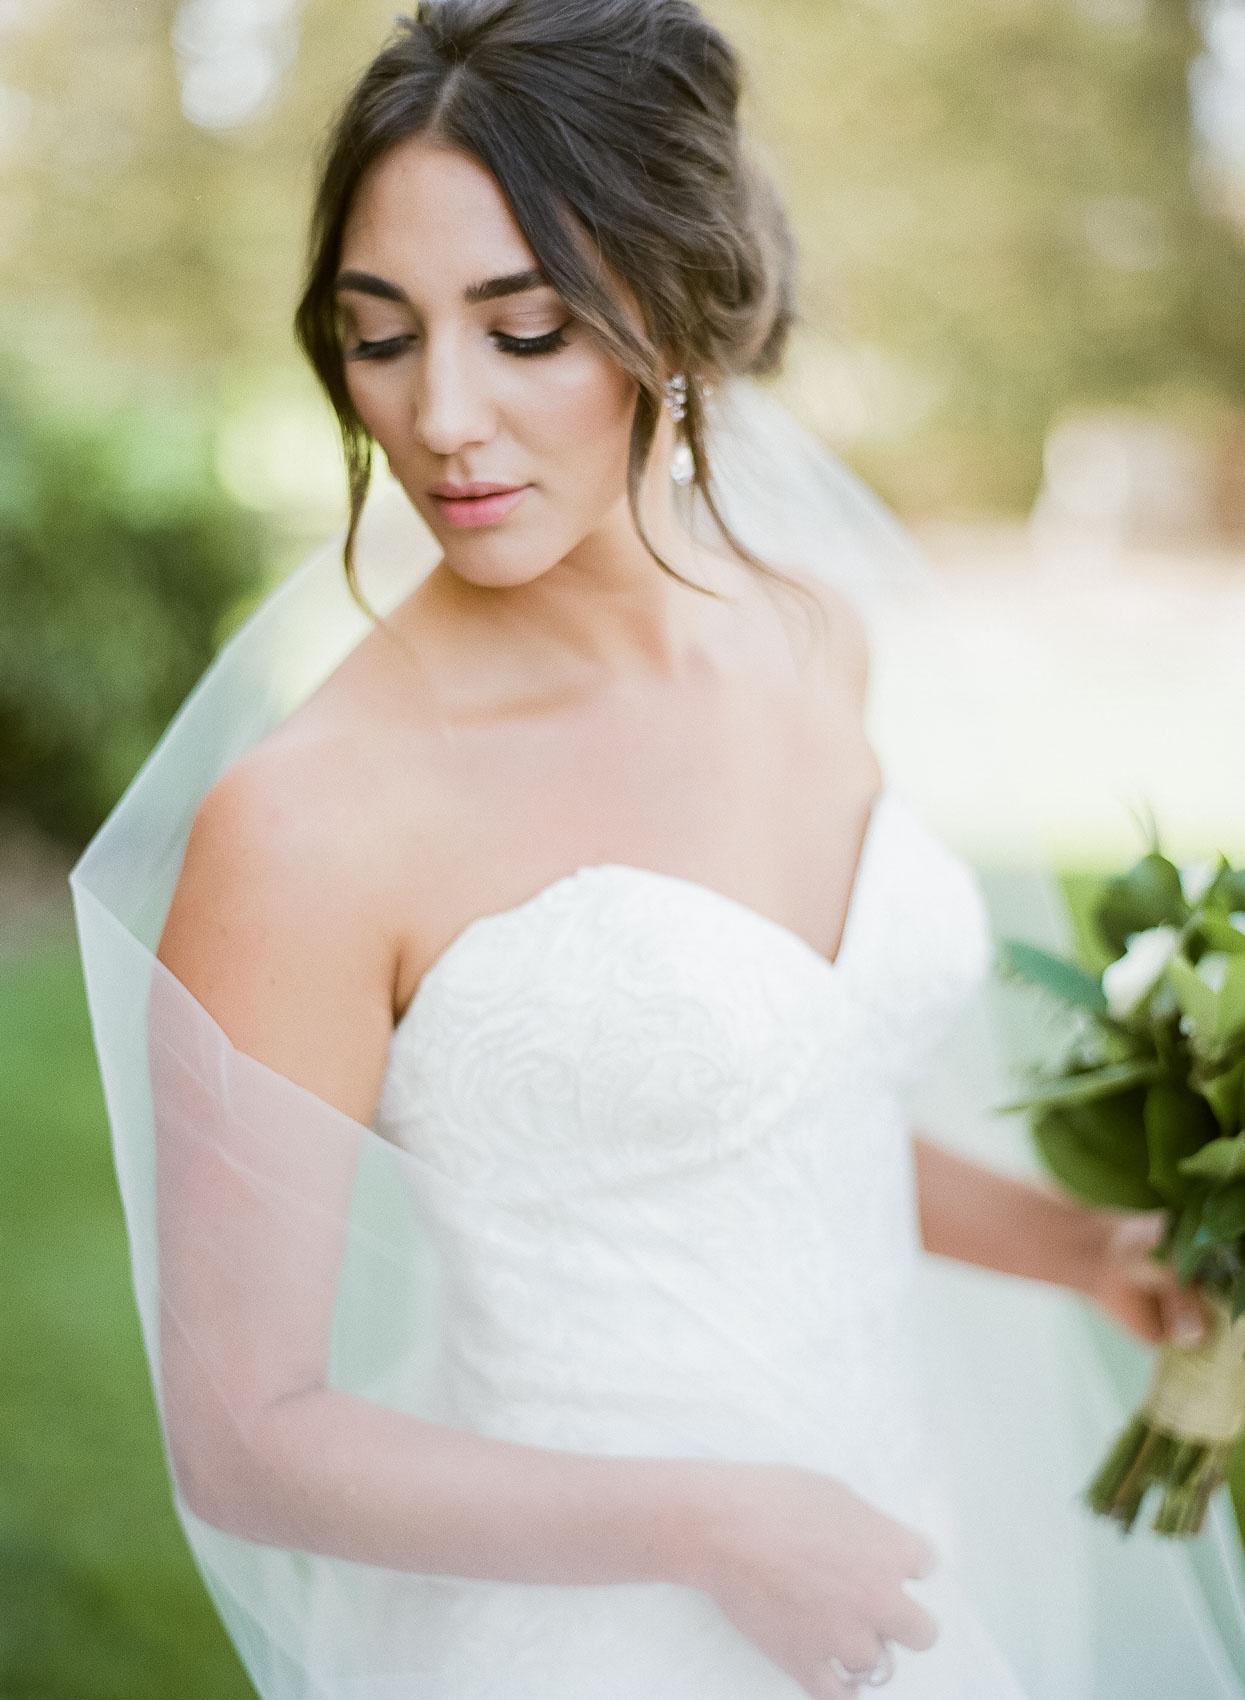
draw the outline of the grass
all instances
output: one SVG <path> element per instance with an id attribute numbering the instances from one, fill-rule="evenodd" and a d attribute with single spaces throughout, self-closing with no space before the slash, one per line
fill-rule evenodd
<path id="1" fill-rule="evenodd" d="M 6 1306 L 0 1312 L 0 1432 L 6 1463 L 0 1490 L 0 1700 L 253 1700 L 253 1690 L 208 1598 L 173 1510 L 163 1448 L 130 1282 L 127 1243 L 72 927 L 66 919 L 15 960 L 0 960 L 0 1146 L 3 1156 Z M 1083 917 L 1091 876 L 1071 876 L 1067 885 L 1074 918 Z M 1239 1519 L 1245 1510 L 1245 1453 L 1242 1447 L 1231 1487 Z"/>
<path id="2" fill-rule="evenodd" d="M 6 1462 L 0 1489 L 0 1698 L 12 1700 L 253 1700 L 253 1690 L 207 1597 L 173 1509 L 155 1407 L 130 1282 L 127 1245 L 74 938 L 62 924 L 16 961 L 0 961 L 0 1123 L 3 1158 L 6 1304 L 0 1312 L 0 1441 Z"/>

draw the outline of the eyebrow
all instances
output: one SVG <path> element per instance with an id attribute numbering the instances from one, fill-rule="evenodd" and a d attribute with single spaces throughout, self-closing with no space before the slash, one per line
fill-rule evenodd
<path id="1" fill-rule="evenodd" d="M 463 291 L 463 299 L 470 305 L 545 287 L 549 282 L 540 268 L 530 268 L 489 279 L 470 285 Z M 339 273 L 334 282 L 334 293 L 354 291 L 413 306 L 412 302 L 397 285 L 372 273 L 347 268 Z"/>

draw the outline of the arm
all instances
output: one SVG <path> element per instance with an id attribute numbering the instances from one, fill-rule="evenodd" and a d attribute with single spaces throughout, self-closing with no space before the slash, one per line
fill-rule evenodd
<path id="1" fill-rule="evenodd" d="M 1163 1209 L 1097 1209 L 1043 1185 L 1010 1177 L 966 1160 L 918 1134 L 914 1145 L 922 1239 L 925 1249 L 945 1256 L 1066 1287 L 1087 1297 L 1112 1321 L 1148 1345 L 1170 1340 L 1187 1346 L 1201 1337 L 1210 1319 L 1196 1284 L 1182 1284 L 1171 1264 L 1150 1256 L 1163 1230 Z"/>
<path id="2" fill-rule="evenodd" d="M 151 1061 L 156 1122 L 156 1210 L 160 1268 L 160 1406 L 175 1482 L 186 1505 L 205 1521 L 253 1540 L 418 1571 L 512 1580 L 591 1582 L 689 1578 L 698 1571 L 710 1476 L 698 1460 L 596 1456 L 510 1443 L 425 1421 L 326 1385 L 330 1333 L 356 1171 L 389 1053 L 396 950 L 385 936 L 374 856 L 332 783 L 295 793 L 268 768 L 230 771 L 205 801 L 196 819 L 158 955 L 244 1056 L 218 1055 L 202 1022 L 167 976 L 153 980 Z"/>
<path id="3" fill-rule="evenodd" d="M 917 1131 L 913 1140 L 922 1244 L 928 1252 L 995 1270 L 1046 1282 L 1086 1292 L 1100 1264 L 1105 1228 L 1104 1214 L 1038 1182 L 1013 1177 L 966 1159 Z"/>
<path id="4" fill-rule="evenodd" d="M 257 1438 L 257 1460 L 266 1479 L 258 1502 L 240 1493 L 208 1519 L 255 1539 L 412 1571 L 525 1582 L 580 1583 L 692 1580 L 699 1577 L 707 1484 L 696 1460 L 580 1454 L 487 1438 L 385 1408 L 355 1396 L 320 1388 L 296 1396 L 269 1410 Z"/>

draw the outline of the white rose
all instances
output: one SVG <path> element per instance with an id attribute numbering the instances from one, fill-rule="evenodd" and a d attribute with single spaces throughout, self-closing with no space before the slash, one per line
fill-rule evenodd
<path id="1" fill-rule="evenodd" d="M 1176 951 L 1180 936 L 1180 930 L 1170 925 L 1162 925 L 1132 933 L 1126 940 L 1125 954 L 1105 968 L 1101 977 L 1102 988 L 1107 1001 L 1109 1014 L 1116 1019 L 1124 1019 L 1140 1005 L 1157 983 Z"/>
<path id="2" fill-rule="evenodd" d="M 1219 866 L 1217 858 L 1207 858 L 1180 866 L 1179 875 L 1182 892 L 1190 906 L 1196 906 L 1206 893 L 1215 878 Z"/>
<path id="3" fill-rule="evenodd" d="M 1206 951 L 1195 965 L 1196 974 L 1216 993 L 1221 990 L 1230 959 L 1227 952 L 1219 951 Z"/>

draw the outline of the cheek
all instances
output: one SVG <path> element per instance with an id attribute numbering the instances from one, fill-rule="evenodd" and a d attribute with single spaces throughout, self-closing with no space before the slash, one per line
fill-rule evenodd
<path id="1" fill-rule="evenodd" d="M 601 476 L 625 479 L 629 438 L 634 407 L 635 386 L 626 373 L 595 350 L 569 348 L 548 360 L 542 373 L 532 374 L 534 381 L 524 385 L 525 401 L 515 429 L 535 445 L 557 454 L 568 476 L 581 483 L 590 466 Z M 539 443 L 533 442 L 532 431 L 538 435 Z"/>
<path id="2" fill-rule="evenodd" d="M 367 432 L 388 450 L 396 439 L 402 415 L 404 399 L 400 385 L 384 382 L 379 369 L 371 374 L 354 363 L 346 363 L 344 383 L 354 410 Z"/>
<path id="3" fill-rule="evenodd" d="M 493 390 L 495 427 L 500 435 L 509 437 L 542 464 L 530 467 L 532 475 L 553 485 L 573 488 L 592 505 L 612 499 L 625 484 L 636 385 L 625 372 L 596 349 L 579 344 L 548 358 L 510 359 L 500 368 L 492 355 L 477 380 Z M 406 388 L 380 365 L 374 373 L 347 362 L 344 377 L 353 406 L 366 430 L 381 444 L 391 461 L 403 459 L 403 446 L 410 433 L 410 397 Z"/>

